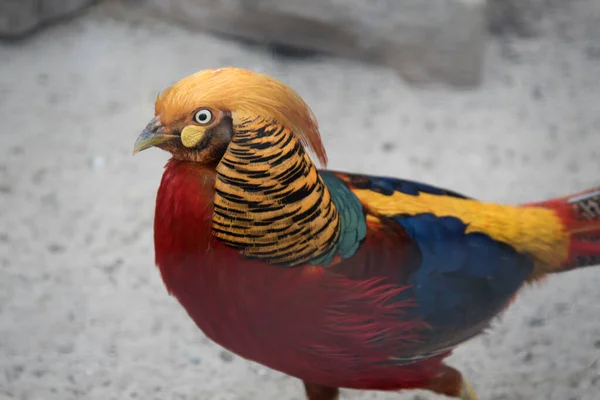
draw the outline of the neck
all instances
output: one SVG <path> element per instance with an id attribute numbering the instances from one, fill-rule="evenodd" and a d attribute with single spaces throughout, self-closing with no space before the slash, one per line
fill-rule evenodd
<path id="1" fill-rule="evenodd" d="M 175 266 L 184 267 L 195 263 L 200 255 L 206 254 L 212 239 L 210 221 L 212 213 L 212 200 L 214 191 L 215 175 L 214 170 L 205 168 L 198 163 L 171 159 L 166 165 L 156 199 L 156 210 L 154 222 L 154 227 L 156 262 L 163 272 L 172 270 Z"/>
<path id="2" fill-rule="evenodd" d="M 328 190 L 301 144 L 290 130 L 272 121 L 255 120 L 245 122 L 235 127 L 236 132 L 216 171 L 213 221 L 212 226 L 214 235 L 227 244 L 242 251 L 245 255 L 278 264 L 295 265 L 305 263 L 332 252 L 340 233 L 340 224 L 337 211 Z"/>

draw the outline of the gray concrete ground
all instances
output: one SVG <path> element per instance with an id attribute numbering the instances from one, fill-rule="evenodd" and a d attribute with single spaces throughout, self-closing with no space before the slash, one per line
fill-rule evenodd
<path id="1" fill-rule="evenodd" d="M 297 381 L 231 355 L 203 337 L 172 297 L 168 296 L 153 265 L 151 225 L 155 193 L 167 155 L 155 150 L 131 157 L 131 148 L 138 132 L 152 116 L 155 93 L 177 79 L 199 69 L 232 64 L 273 74 L 297 89 L 315 109 L 333 168 L 406 177 L 445 186 L 483 199 L 514 203 L 540 199 L 600 184 L 600 15 L 576 4 L 594 4 L 594 0 L 576 0 L 572 9 L 556 14 L 547 35 L 536 40 L 508 42 L 495 39 L 488 53 L 484 86 L 473 92 L 456 92 L 441 88 L 419 89 L 408 87 L 391 71 L 335 59 L 282 60 L 252 48 L 135 16 L 112 18 L 111 12 L 97 11 L 22 42 L 0 45 L 0 330 L 0 398 L 41 400 L 98 399 L 215 399 L 302 399 L 301 385 Z M 553 277 L 543 284 L 526 290 L 489 333 L 462 346 L 450 360 L 470 377 L 483 400 L 519 399 L 592 400 L 600 398 L 600 366 L 591 364 L 600 356 L 600 269 L 589 269 Z M 427 393 L 388 394 L 346 391 L 346 399 L 434 399 Z"/>

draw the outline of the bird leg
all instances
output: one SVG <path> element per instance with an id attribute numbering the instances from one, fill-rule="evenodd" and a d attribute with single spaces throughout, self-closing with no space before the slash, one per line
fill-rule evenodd
<path id="1" fill-rule="evenodd" d="M 311 383 L 305 381 L 304 384 L 308 400 L 339 400 L 339 388 L 330 387 Z"/>
<path id="2" fill-rule="evenodd" d="M 458 398 L 462 400 L 477 400 L 478 398 L 474 390 L 458 370 L 443 364 L 437 376 L 433 378 L 425 389 L 432 391 L 432 392 L 448 396 Z"/>
<path id="3" fill-rule="evenodd" d="M 446 365 L 442 365 L 438 373 L 429 383 L 424 389 L 431 391 L 435 393 L 464 400 L 479 400 L 474 390 L 458 370 Z M 339 392 L 338 388 L 331 387 L 310 383 L 305 381 L 304 384 L 308 400 L 339 400 Z"/>

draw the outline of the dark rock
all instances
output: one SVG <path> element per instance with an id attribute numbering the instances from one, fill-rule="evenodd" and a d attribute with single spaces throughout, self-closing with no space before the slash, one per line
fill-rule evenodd
<path id="1" fill-rule="evenodd" d="M 229 363 L 233 361 L 234 360 L 234 356 L 231 352 L 224 350 L 219 353 L 219 357 L 225 362 Z"/>
<path id="2" fill-rule="evenodd" d="M 528 325 L 532 327 L 540 327 L 544 325 L 545 325 L 545 321 L 543 318 L 535 317 L 536 318 L 532 318 L 529 322 Z"/>
<path id="3" fill-rule="evenodd" d="M 543 15 L 545 4 L 545 0 L 488 0 L 486 12 L 487 22 L 488 28 L 492 33 L 502 35 L 514 35 L 520 37 L 533 37 L 539 35 L 541 28 L 541 22 Z"/>
<path id="4" fill-rule="evenodd" d="M 396 147 L 396 145 L 392 142 L 385 142 L 382 144 L 382 148 L 383 152 L 388 153 L 392 152 Z"/>

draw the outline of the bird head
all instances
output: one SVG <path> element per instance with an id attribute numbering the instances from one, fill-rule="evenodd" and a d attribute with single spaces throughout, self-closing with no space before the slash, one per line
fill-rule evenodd
<path id="1" fill-rule="evenodd" d="M 224 68 L 203 70 L 181 80 L 161 93 L 157 98 L 155 105 L 155 116 L 141 133 L 134 146 L 134 153 L 153 147 L 158 147 L 171 153 L 175 159 L 197 162 L 207 166 L 216 166 L 227 150 L 239 127 L 258 119 L 269 120 L 288 128 L 303 145 L 314 152 L 321 163 L 325 166 L 327 158 L 320 136 L 316 120 L 311 110 L 299 95 L 292 89 L 270 76 L 238 68 L 228 67 Z"/>

